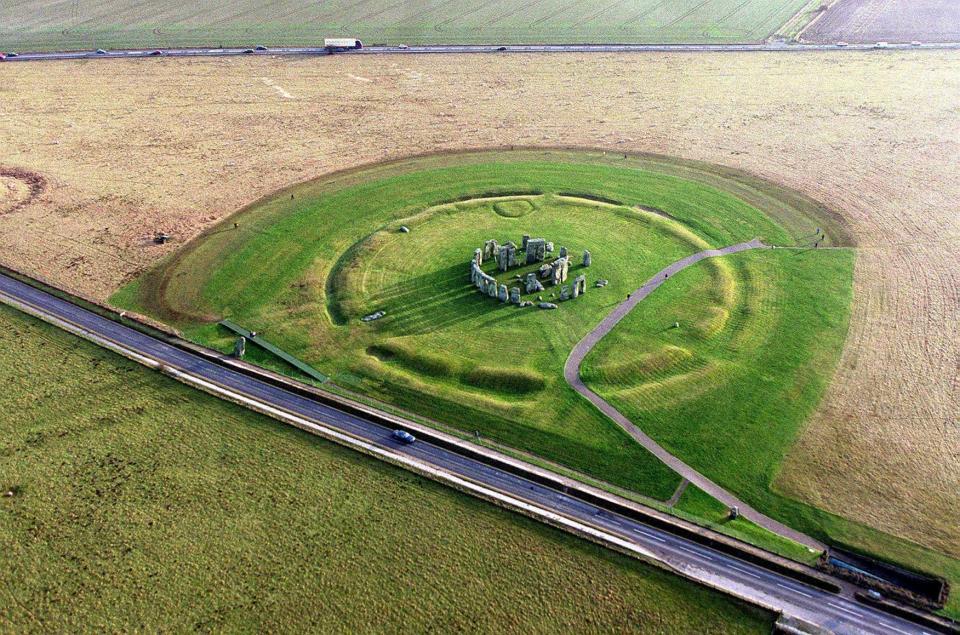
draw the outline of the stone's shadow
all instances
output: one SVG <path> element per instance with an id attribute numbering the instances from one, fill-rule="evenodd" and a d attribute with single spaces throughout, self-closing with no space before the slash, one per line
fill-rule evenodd
<path id="1" fill-rule="evenodd" d="M 427 333 L 476 317 L 480 310 L 489 310 L 489 303 L 497 300 L 482 296 L 469 281 L 469 263 L 455 265 L 426 274 L 410 278 L 384 288 L 381 292 L 369 298 L 369 306 L 385 308 L 390 319 L 390 325 L 397 335 L 413 335 Z"/>

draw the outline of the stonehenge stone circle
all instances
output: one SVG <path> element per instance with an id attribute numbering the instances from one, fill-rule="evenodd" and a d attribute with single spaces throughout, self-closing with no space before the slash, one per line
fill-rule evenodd
<path id="1" fill-rule="evenodd" d="M 590 267 L 592 263 L 592 256 L 589 250 L 586 250 L 583 252 L 582 263 L 584 267 Z"/>

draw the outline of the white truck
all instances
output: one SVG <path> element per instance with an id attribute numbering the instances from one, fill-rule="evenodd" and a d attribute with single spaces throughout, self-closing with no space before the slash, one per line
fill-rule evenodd
<path id="1" fill-rule="evenodd" d="M 324 47 L 329 53 L 340 52 L 348 50 L 359 50 L 363 48 L 362 42 L 358 39 L 350 38 L 324 38 Z"/>

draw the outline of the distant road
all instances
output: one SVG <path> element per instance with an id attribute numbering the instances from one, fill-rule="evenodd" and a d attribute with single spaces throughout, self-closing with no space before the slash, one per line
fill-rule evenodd
<path id="1" fill-rule="evenodd" d="M 420 54 L 511 53 L 620 53 L 645 52 L 781 52 L 897 50 L 931 50 L 960 49 L 960 42 L 950 43 L 890 43 L 880 49 L 874 44 L 851 44 L 841 47 L 834 44 L 789 44 L 782 42 L 768 42 L 757 44 L 679 44 L 675 45 L 643 44 L 595 44 L 538 45 L 415 45 L 403 48 L 396 46 L 369 46 L 357 51 L 340 52 L 336 55 Z M 83 51 L 24 53 L 12 58 L 8 57 L 6 62 L 87 59 L 124 59 L 150 57 L 154 50 L 161 50 L 164 57 L 198 57 L 256 55 L 327 55 L 327 50 L 321 47 L 279 47 L 257 52 L 251 44 L 251 48 L 181 48 L 159 49 L 114 49 L 98 55 L 93 51 Z"/>
<path id="2" fill-rule="evenodd" d="M 393 439 L 388 419 L 356 415 L 229 368 L 95 313 L 5 275 L 0 275 L 0 301 L 172 376 L 185 383 L 381 459 L 394 463 L 489 500 L 497 500 L 501 504 L 582 536 L 587 536 L 638 556 L 659 561 L 673 571 L 747 601 L 813 623 L 838 634 L 925 634 L 933 631 L 856 601 L 849 585 L 841 583 L 842 594 L 830 593 L 677 535 L 602 508 L 574 496 L 424 440 L 406 446 Z"/>

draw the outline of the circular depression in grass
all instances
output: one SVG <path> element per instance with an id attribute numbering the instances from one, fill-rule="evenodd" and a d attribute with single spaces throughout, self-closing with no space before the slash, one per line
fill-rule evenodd
<path id="1" fill-rule="evenodd" d="M 588 152 L 521 151 L 423 157 L 332 175 L 264 199 L 205 234 L 116 296 L 115 302 L 176 322 L 190 336 L 228 351 L 233 342 L 214 321 L 227 316 L 331 375 L 337 384 L 481 435 L 660 498 L 669 497 L 678 479 L 565 384 L 561 369 L 573 346 L 634 290 L 666 265 L 697 251 L 759 238 L 772 245 L 802 245 L 817 226 L 827 231 L 826 245 L 849 240 L 842 227 L 814 202 L 797 193 L 728 169 L 651 156 L 627 157 Z M 723 444 L 713 444 L 711 461 L 745 451 L 762 421 L 778 420 L 779 437 L 756 470 L 768 470 L 816 401 L 835 363 L 846 322 L 851 257 L 844 250 L 819 251 L 816 258 L 788 250 L 765 250 L 762 254 L 705 260 L 643 302 L 664 298 L 617 327 L 584 365 L 584 376 L 595 389 L 645 425 L 644 418 L 678 411 L 661 437 L 697 463 L 697 451 L 684 442 L 685 434 L 703 443 L 711 422 L 724 421 Z M 469 281 L 471 255 L 488 239 L 520 243 L 524 233 L 567 247 L 572 257 L 571 277 L 587 275 L 587 293 L 550 311 L 516 307 L 482 295 Z M 832 294 L 831 313 L 819 310 L 815 297 L 826 290 Z M 381 309 L 387 316 L 369 324 L 359 318 Z M 594 265 L 583 269 L 580 256 L 588 248 Z M 762 415 L 744 412 L 744 404 L 761 406 Z M 526 267 L 495 276 L 507 282 Z M 549 287 L 539 294 L 548 302 L 558 289 Z M 770 409 L 779 397 L 791 408 Z M 593 286 L 599 277 L 610 281 L 604 289 Z"/>

